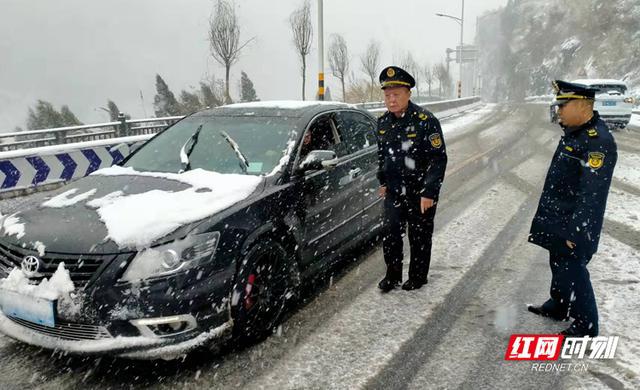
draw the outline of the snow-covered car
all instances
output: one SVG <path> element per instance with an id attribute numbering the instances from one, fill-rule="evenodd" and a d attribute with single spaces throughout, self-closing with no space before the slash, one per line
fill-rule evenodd
<path id="1" fill-rule="evenodd" d="M 118 165 L 100 170 L 48 194 L 43 193 L 17 211 L 0 219 L 0 332 L 28 344 L 80 354 L 108 354 L 132 358 L 173 358 L 194 349 L 228 342 L 258 339 L 270 333 L 296 298 L 301 284 L 322 272 L 346 250 L 376 234 L 381 222 L 382 205 L 377 195 L 375 119 L 364 111 L 339 103 L 262 102 L 231 105 L 199 112 L 182 120 L 155 136 Z"/>
<path id="2" fill-rule="evenodd" d="M 613 79 L 578 79 L 571 82 L 585 85 L 596 90 L 594 110 L 598 111 L 601 118 L 608 124 L 610 128 L 618 128 L 622 129 L 627 126 L 631 118 L 633 106 L 635 101 L 633 97 L 627 94 L 628 89 L 626 83 L 622 81 Z M 551 122 L 557 122 L 557 115 L 555 107 L 551 107 Z"/>

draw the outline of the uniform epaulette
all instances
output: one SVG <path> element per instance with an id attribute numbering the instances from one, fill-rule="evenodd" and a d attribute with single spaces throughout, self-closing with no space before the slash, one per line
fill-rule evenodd
<path id="1" fill-rule="evenodd" d="M 598 133 L 596 129 L 594 128 L 587 130 L 587 132 L 588 136 L 592 138 L 598 137 Z"/>

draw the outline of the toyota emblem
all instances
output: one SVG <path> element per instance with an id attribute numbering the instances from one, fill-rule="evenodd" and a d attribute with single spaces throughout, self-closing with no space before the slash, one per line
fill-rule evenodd
<path id="1" fill-rule="evenodd" d="M 40 261 L 37 257 L 33 256 L 27 256 L 22 259 L 21 268 L 24 274 L 28 277 L 32 277 L 36 276 L 40 268 Z"/>

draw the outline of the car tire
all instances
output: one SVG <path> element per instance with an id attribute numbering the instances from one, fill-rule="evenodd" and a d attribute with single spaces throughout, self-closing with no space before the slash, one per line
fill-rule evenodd
<path id="1" fill-rule="evenodd" d="M 248 249 L 240 266 L 232 297 L 232 312 L 234 319 L 233 337 L 236 342 L 243 344 L 258 341 L 272 333 L 279 323 L 287 308 L 297 300 L 299 296 L 300 277 L 295 257 L 286 251 L 284 247 L 276 241 L 270 238 L 263 238 Z"/>

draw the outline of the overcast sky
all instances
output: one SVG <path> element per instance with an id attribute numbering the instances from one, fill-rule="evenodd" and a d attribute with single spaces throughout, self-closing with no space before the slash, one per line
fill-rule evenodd
<path id="1" fill-rule="evenodd" d="M 106 120 L 106 114 L 97 107 L 105 107 L 108 98 L 135 118 L 152 116 L 155 74 L 159 73 L 177 96 L 182 89 L 196 88 L 200 81 L 213 75 L 222 79 L 225 70 L 210 57 L 207 29 L 215 0 L 0 0 L 0 132 L 13 131 L 15 126 L 24 126 L 27 110 L 38 99 L 48 100 L 58 108 L 65 103 L 85 124 Z M 461 1 L 448 0 L 324 0 L 325 28 L 325 50 L 331 33 L 341 33 L 347 42 L 356 76 L 361 77 L 358 57 L 372 38 L 381 42 L 383 64 L 389 64 L 409 49 L 421 63 L 443 61 L 446 47 L 453 47 L 459 42 L 459 26 L 455 21 L 435 16 L 436 12 L 460 16 Z M 232 97 L 237 98 L 237 85 L 241 69 L 248 73 L 260 99 L 299 99 L 301 84 L 299 60 L 292 44 L 288 16 L 302 0 L 235 0 L 241 27 L 241 40 L 255 37 L 232 70 Z M 470 44 L 474 40 L 476 16 L 505 4 L 506 0 L 467 0 L 465 6 L 465 42 Z M 307 96 L 315 96 L 317 71 L 317 35 L 314 35 L 314 48 L 309 57 Z M 341 97 L 337 80 L 330 75 L 327 62 L 325 72 L 334 98 Z M 314 28 L 316 24 L 316 0 L 312 0 Z M 144 98 L 144 106 L 140 98 L 140 90 Z"/>

